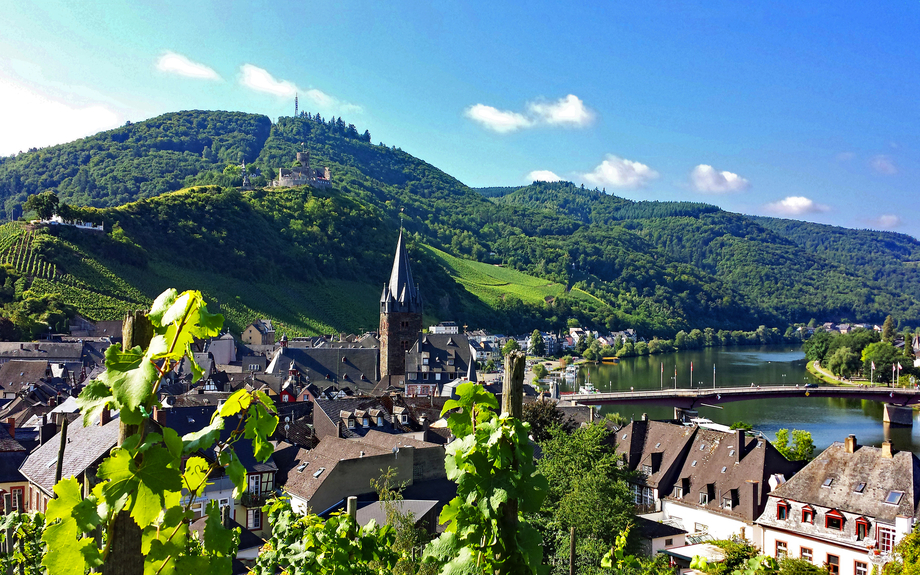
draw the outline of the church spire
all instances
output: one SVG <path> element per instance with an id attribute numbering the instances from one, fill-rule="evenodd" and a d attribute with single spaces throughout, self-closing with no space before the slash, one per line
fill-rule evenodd
<path id="1" fill-rule="evenodd" d="M 399 311 L 415 313 L 421 313 L 421 300 L 418 289 L 414 281 L 411 270 L 408 253 L 406 249 L 402 231 L 400 232 L 394 260 L 389 281 L 384 288 L 381 299 L 382 311 Z"/>

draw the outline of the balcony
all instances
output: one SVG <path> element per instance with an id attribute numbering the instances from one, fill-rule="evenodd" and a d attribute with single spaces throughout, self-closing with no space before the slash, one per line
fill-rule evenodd
<path id="1" fill-rule="evenodd" d="M 258 494 L 246 491 L 241 498 L 241 503 L 244 507 L 251 508 L 259 508 L 264 505 L 268 497 L 268 493 L 260 493 Z"/>

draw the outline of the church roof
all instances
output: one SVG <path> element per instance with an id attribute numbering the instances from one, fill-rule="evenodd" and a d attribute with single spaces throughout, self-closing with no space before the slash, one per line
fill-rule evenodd
<path id="1" fill-rule="evenodd" d="M 397 247 L 389 281 L 384 287 L 381 298 L 381 304 L 395 304 L 395 309 L 387 311 L 400 311 L 421 312 L 421 299 L 416 285 L 412 276 L 408 253 L 406 249 L 402 231 L 400 231 Z"/>

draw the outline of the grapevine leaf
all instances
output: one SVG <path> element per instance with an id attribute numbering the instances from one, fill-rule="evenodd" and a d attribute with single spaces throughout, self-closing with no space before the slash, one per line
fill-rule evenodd
<path id="1" fill-rule="evenodd" d="M 98 477 L 108 481 L 98 485 L 94 492 L 99 491 L 101 496 L 112 510 L 119 510 L 125 505 L 128 499 L 136 489 L 139 481 L 135 474 L 137 467 L 131 454 L 123 448 L 116 448 L 106 460 L 98 467 Z"/>
<path id="2" fill-rule="evenodd" d="M 92 424 L 100 415 L 103 409 L 114 400 L 111 389 L 104 381 L 98 380 L 91 380 L 84 388 L 79 395 L 76 401 L 79 408 L 83 415 L 83 423 L 84 427 Z"/>
<path id="3" fill-rule="evenodd" d="M 164 325 L 163 316 L 176 300 L 178 293 L 174 288 L 170 288 L 160 294 L 153 303 L 150 311 L 147 315 L 153 324 L 158 327 Z"/>
<path id="4" fill-rule="evenodd" d="M 48 549 L 42 560 L 42 565 L 56 575 L 83 575 L 90 563 L 97 563 L 98 551 L 94 540 L 86 537 L 78 540 L 79 532 L 74 518 L 66 518 L 61 522 L 47 526 L 42 536 L 42 540 L 47 543 Z"/>
<path id="5" fill-rule="evenodd" d="M 233 497 L 237 498 L 241 496 L 246 486 L 246 470 L 235 453 L 231 450 L 224 450 L 220 456 L 220 464 L 226 467 L 226 473 L 233 483 L 235 487 Z"/>
<path id="6" fill-rule="evenodd" d="M 204 375 L 204 371 L 194 358 L 194 354 L 190 344 L 185 345 L 185 355 L 188 359 L 190 363 L 190 367 L 192 376 L 192 383 L 198 382 L 202 377 Z"/>
<path id="7" fill-rule="evenodd" d="M 152 522 L 161 512 L 165 503 L 165 493 L 169 491 L 180 491 L 182 487 L 182 482 L 177 466 L 178 461 L 164 447 L 154 447 L 143 453 L 143 460 L 136 472 L 136 476 L 140 481 L 131 514 L 137 524 L 143 528 Z"/>
<path id="8" fill-rule="evenodd" d="M 174 298 L 170 301 L 168 307 L 163 313 L 159 320 L 161 326 L 166 326 L 182 320 L 188 312 L 190 306 L 193 302 L 195 292 L 189 290 Z"/>
<path id="9" fill-rule="evenodd" d="M 245 437 L 253 441 L 253 449 L 256 459 L 260 461 L 265 461 L 270 457 L 273 451 L 273 447 L 267 438 L 276 430 L 278 419 L 276 416 L 269 414 L 263 405 L 259 403 L 249 410 L 245 425 Z"/>
<path id="10" fill-rule="evenodd" d="M 123 422 L 130 425 L 140 424 L 144 418 L 138 408 L 151 396 L 153 388 L 159 377 L 159 373 L 149 358 L 167 345 L 161 335 L 154 337 L 146 354 L 137 346 L 124 352 L 119 344 L 114 344 L 107 349 L 105 362 L 106 370 L 100 377 L 111 389 L 120 410 L 120 417 Z"/>
<path id="11" fill-rule="evenodd" d="M 219 334 L 221 327 L 223 326 L 224 318 L 222 314 L 212 314 L 207 309 L 207 305 L 202 301 L 199 293 L 199 298 L 200 304 L 193 314 L 195 315 L 192 330 L 195 337 L 202 338 L 214 337 Z"/>
<path id="12" fill-rule="evenodd" d="M 177 432 L 173 428 L 162 427 L 164 443 L 171 454 L 175 457 L 181 457 L 183 450 L 183 443 Z"/>
<path id="13" fill-rule="evenodd" d="M 252 398 L 252 396 L 244 388 L 236 392 L 227 399 L 220 408 L 219 413 L 220 417 L 229 417 L 235 415 L 241 411 L 249 408 Z"/>
<path id="14" fill-rule="evenodd" d="M 210 555 L 228 556 L 231 552 L 233 547 L 233 535 L 231 530 L 223 526 L 220 509 L 215 499 L 208 502 L 207 511 L 207 518 L 204 530 L 204 546 Z"/>
<path id="15" fill-rule="evenodd" d="M 208 474 L 209 466 L 208 462 L 203 458 L 199 456 L 192 456 L 186 462 L 183 477 L 185 488 L 196 496 L 200 496 L 207 485 L 206 479 Z"/>
<path id="16" fill-rule="evenodd" d="M 171 508 L 165 513 L 162 525 L 151 525 L 144 530 L 142 538 L 142 552 L 145 556 L 145 575 L 155 575 L 158 571 L 161 575 L 173 573 L 176 565 L 176 559 L 185 549 L 189 531 L 183 523 L 187 517 L 183 508 L 177 506 Z"/>
<path id="17" fill-rule="evenodd" d="M 254 392 L 257 399 L 270 410 L 274 413 L 274 404 L 267 394 L 261 390 L 255 390 Z"/>
<path id="18" fill-rule="evenodd" d="M 101 522 L 100 518 L 97 512 L 95 502 L 91 499 L 83 499 L 81 484 L 73 477 L 60 480 L 53 489 L 57 497 L 48 501 L 46 516 L 46 521 L 50 523 L 56 519 L 73 517 L 80 532 L 88 532 Z"/>
<path id="19" fill-rule="evenodd" d="M 220 433 L 224 426 L 224 420 L 221 416 L 216 416 L 209 425 L 196 432 L 192 432 L 187 434 L 182 437 L 184 447 L 182 452 L 186 454 L 195 452 L 199 450 L 208 449 L 219 439 Z"/>

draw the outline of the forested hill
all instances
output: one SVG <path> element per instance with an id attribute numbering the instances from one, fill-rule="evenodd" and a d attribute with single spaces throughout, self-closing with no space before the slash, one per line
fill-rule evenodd
<path id="1" fill-rule="evenodd" d="M 76 237 L 67 237 L 70 253 L 50 251 L 54 264 L 65 270 L 68 258 L 91 253 L 90 259 L 117 273 L 133 275 L 132 269 L 155 269 L 161 279 L 199 277 L 203 269 L 243 292 L 253 286 L 297 284 L 291 293 L 327 293 L 331 281 L 365 285 L 360 298 L 377 297 L 400 222 L 410 234 L 419 263 L 416 277 L 426 294 L 426 313 L 433 319 L 451 319 L 510 332 L 521 317 L 547 328 L 563 328 L 570 316 L 590 325 L 612 329 L 637 328 L 647 335 L 669 335 L 688 328 L 744 329 L 818 320 L 880 321 L 889 313 L 911 325 L 920 323 L 920 297 L 852 268 L 847 262 L 807 248 L 795 238 L 749 218 L 702 203 L 636 202 L 563 183 L 474 190 L 439 169 L 392 146 L 372 143 L 371 135 L 339 119 L 307 115 L 279 118 L 276 124 L 261 116 L 223 112 L 183 112 L 163 116 L 64 145 L 0 159 L 0 191 L 10 212 L 33 190 L 56 189 L 64 200 L 77 205 L 112 206 L 142 198 L 138 203 L 91 213 L 86 217 L 105 220 L 112 231 L 109 244 L 91 245 Z M 232 190 L 243 181 L 236 163 L 245 159 L 254 184 L 261 185 L 291 163 L 303 145 L 310 151 L 312 166 L 332 169 L 332 190 Z M 515 283 L 450 258 L 447 254 L 530 274 Z M 330 314 L 317 324 L 355 331 L 369 320 Z M 89 196 L 75 181 L 83 169 L 99 176 Z M 294 314 L 293 296 L 276 294 L 270 297 Z M 234 318 L 257 313 L 251 297 Z M 151 197 L 182 186 L 198 189 Z M 300 317 L 302 330 L 310 331 L 309 317 Z M 136 289 L 150 297 L 154 285 Z"/>

